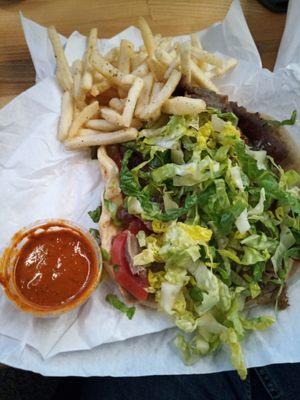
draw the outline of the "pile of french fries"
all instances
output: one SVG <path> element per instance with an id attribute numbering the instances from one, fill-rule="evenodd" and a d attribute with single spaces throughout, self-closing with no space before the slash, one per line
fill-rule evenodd
<path id="1" fill-rule="evenodd" d="M 217 88 L 212 79 L 225 73 L 236 65 L 237 61 L 231 58 L 224 60 L 215 55 L 204 50 L 197 34 L 190 35 L 190 40 L 180 43 L 171 38 L 153 34 L 145 19 L 140 17 L 138 23 L 144 43 L 137 51 L 129 40 L 121 40 L 119 47 L 112 48 L 106 55 L 100 54 L 97 45 L 97 28 L 92 29 L 87 40 L 87 47 L 83 59 L 74 61 L 73 66 L 69 66 L 57 32 L 53 26 L 49 27 L 48 32 L 54 51 L 57 62 L 56 77 L 64 92 L 62 97 L 61 114 L 58 130 L 58 137 L 68 149 L 75 149 L 119 143 L 135 139 L 140 128 L 147 122 L 157 120 L 162 113 L 176 115 L 196 114 L 205 110 L 206 105 L 203 100 L 172 95 L 182 77 L 189 84 L 206 88 L 218 92 Z"/>

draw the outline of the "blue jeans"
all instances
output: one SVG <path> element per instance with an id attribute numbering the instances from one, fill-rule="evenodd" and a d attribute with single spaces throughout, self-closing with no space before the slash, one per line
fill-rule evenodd
<path id="1" fill-rule="evenodd" d="M 296 400 L 300 399 L 300 364 L 280 364 L 270 366 L 251 369 L 248 372 L 248 376 L 245 381 L 241 381 L 236 372 L 229 372 L 201 375 L 159 376 L 132 378 L 89 378 L 82 383 L 81 392 L 81 400 L 167 400 L 262 400 L 266 399 L 275 400 Z"/>

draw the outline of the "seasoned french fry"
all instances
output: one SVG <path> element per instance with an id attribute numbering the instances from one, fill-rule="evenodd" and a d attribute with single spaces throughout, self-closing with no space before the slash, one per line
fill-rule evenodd
<path id="1" fill-rule="evenodd" d="M 87 70 L 88 71 L 92 69 L 92 66 L 90 62 L 90 59 L 93 53 L 93 52 L 97 50 L 97 35 L 98 33 L 97 28 L 92 28 L 90 32 L 89 36 L 87 40 L 87 47 L 84 58 L 85 60 L 85 70 Z"/>
<path id="2" fill-rule="evenodd" d="M 95 101 L 84 108 L 73 121 L 69 131 L 69 137 L 71 138 L 77 135 L 78 135 L 79 131 L 80 128 L 99 111 L 99 105 L 97 101 Z"/>
<path id="3" fill-rule="evenodd" d="M 138 77 L 142 77 L 146 76 L 149 71 L 149 70 L 147 62 L 143 62 L 145 63 L 140 64 L 136 69 L 131 72 L 131 74 Z"/>
<path id="4" fill-rule="evenodd" d="M 137 129 L 133 128 L 123 129 L 118 131 L 85 135 L 81 135 L 76 137 L 70 138 L 65 141 L 66 148 L 71 150 L 83 148 L 93 146 L 98 146 L 107 145 L 126 142 L 132 140 L 136 139 L 137 135 Z"/>
<path id="5" fill-rule="evenodd" d="M 129 85 L 133 84 L 135 77 L 132 75 L 128 74 L 124 74 L 107 61 L 98 53 L 94 52 L 91 58 L 91 62 L 94 67 L 110 81 L 116 85 L 119 86 L 126 88 Z"/>
<path id="6" fill-rule="evenodd" d="M 201 48 L 203 48 L 198 34 L 196 33 L 194 33 L 190 35 L 191 42 L 192 46 L 201 50 L 203 49 Z"/>
<path id="7" fill-rule="evenodd" d="M 168 79 L 171 74 L 172 73 L 174 69 L 178 67 L 180 63 L 180 57 L 178 56 L 176 56 L 173 60 L 172 62 L 166 71 L 163 78 Z"/>
<path id="8" fill-rule="evenodd" d="M 148 56 L 146 52 L 138 51 L 140 52 L 134 53 L 132 54 L 131 59 L 131 71 L 133 71 L 138 68 L 141 64 L 145 62 Z"/>
<path id="9" fill-rule="evenodd" d="M 48 29 L 48 35 L 53 47 L 53 48 L 57 62 L 57 71 L 59 78 L 59 82 L 64 90 L 68 91 L 72 90 L 73 82 L 72 74 L 69 66 L 62 46 L 60 40 L 59 36 L 54 26 L 50 26 Z"/>
<path id="10" fill-rule="evenodd" d="M 147 62 L 150 70 L 154 76 L 157 81 L 163 81 L 166 70 L 165 66 L 154 58 L 150 58 Z"/>
<path id="11" fill-rule="evenodd" d="M 107 52 L 104 56 L 105 59 L 110 63 L 112 63 L 118 59 L 119 53 L 119 48 L 115 47 L 116 48 L 113 48 Z"/>
<path id="12" fill-rule="evenodd" d="M 89 120 L 85 125 L 85 127 L 91 129 L 99 131 L 108 132 L 118 130 L 118 128 L 117 126 L 110 123 L 103 119 L 92 119 L 94 120 Z"/>
<path id="13" fill-rule="evenodd" d="M 124 127 L 124 123 L 122 115 L 119 114 L 119 113 L 112 109 L 107 107 L 103 107 L 101 110 L 101 114 L 104 119 L 108 122 L 119 127 Z"/>
<path id="14" fill-rule="evenodd" d="M 64 141 L 68 136 L 68 132 L 70 128 L 72 122 L 73 116 L 73 102 L 72 97 L 69 91 L 65 91 L 62 97 L 61 108 L 60 122 L 59 120 L 58 132 L 57 136 L 60 141 Z"/>
<path id="15" fill-rule="evenodd" d="M 159 34 L 153 35 L 147 21 L 141 16 L 138 21 L 138 25 L 141 31 L 143 42 L 138 51 L 134 51 L 134 46 L 130 41 L 123 39 L 118 47 L 113 48 L 104 55 L 100 54 L 97 48 L 97 28 L 92 29 L 87 40 L 86 50 L 82 60 L 76 60 L 70 69 L 67 61 L 58 34 L 53 26 L 48 29 L 49 35 L 57 61 L 57 68 L 56 72 L 57 80 L 64 91 L 61 107 L 61 116 L 57 133 L 59 140 L 64 141 L 67 148 L 74 149 L 93 145 L 102 146 L 112 143 L 119 143 L 136 137 L 136 129 L 140 129 L 146 121 L 153 121 L 159 118 L 161 112 L 173 115 L 190 115 L 197 114 L 205 110 L 205 102 L 200 99 L 185 97 L 171 97 L 182 76 L 188 84 L 199 85 L 218 93 L 218 89 L 211 79 L 216 76 L 222 75 L 235 66 L 237 62 L 234 58 L 222 59 L 216 55 L 204 50 L 199 37 L 197 33 L 191 34 L 189 41 L 182 43 L 171 37 L 163 37 Z M 103 106 L 108 103 L 109 107 Z"/>
<path id="16" fill-rule="evenodd" d="M 118 69 L 122 72 L 126 74 L 130 74 L 130 60 L 133 53 L 133 49 L 134 47 L 132 43 L 130 41 L 122 39 L 120 45 L 120 50 L 118 60 Z"/>
<path id="17" fill-rule="evenodd" d="M 191 61 L 192 75 L 192 76 L 195 82 L 201 86 L 214 91 L 218 94 L 218 90 L 214 83 L 209 79 L 201 69 L 197 66 L 193 60 Z"/>
<path id="18" fill-rule="evenodd" d="M 191 115 L 198 114 L 202 112 L 206 109 L 206 104 L 203 100 L 194 98 L 190 98 L 179 96 L 167 100 L 163 105 L 162 110 L 164 113 L 176 115 Z"/>
<path id="19" fill-rule="evenodd" d="M 140 112 L 142 112 L 144 108 L 149 102 L 153 84 L 153 77 L 151 73 L 150 73 L 143 78 L 144 84 L 143 90 L 142 90 L 141 94 L 138 99 L 135 111 L 135 115 L 139 117 Z"/>
<path id="20" fill-rule="evenodd" d="M 132 86 L 129 90 L 122 116 L 124 125 L 125 127 L 129 127 L 131 123 L 136 105 L 138 99 L 140 95 L 144 85 L 144 82 L 142 78 L 137 77 L 134 82 Z"/>
<path id="21" fill-rule="evenodd" d="M 145 47 L 149 56 L 153 58 L 155 47 L 155 41 L 151 30 L 147 22 L 144 17 L 139 17 L 138 22 L 138 27 L 140 28 Z"/>
<path id="22" fill-rule="evenodd" d="M 168 80 L 163 87 L 154 100 L 150 102 L 150 104 L 146 107 L 145 107 L 144 111 L 141 116 L 142 119 L 150 119 L 161 107 L 166 100 L 171 96 L 180 80 L 181 76 L 181 72 L 174 70 L 171 74 Z"/>
<path id="23" fill-rule="evenodd" d="M 180 53 L 180 59 L 181 71 L 183 76 L 188 84 L 192 83 L 191 82 L 191 49 L 190 42 L 186 42 L 184 43 L 180 43 L 179 47 Z"/>
<path id="24" fill-rule="evenodd" d="M 118 69 L 122 72 L 126 74 L 130 74 L 130 62 L 131 56 L 133 52 L 134 47 L 132 43 L 130 41 L 122 39 L 120 45 L 120 50 L 118 60 Z M 122 88 L 118 88 L 118 92 L 120 97 L 123 98 L 126 96 L 126 90 Z"/>
<path id="25" fill-rule="evenodd" d="M 124 109 L 126 101 L 126 99 L 112 98 L 109 102 L 109 106 L 116 111 L 120 113 L 122 113 Z"/>

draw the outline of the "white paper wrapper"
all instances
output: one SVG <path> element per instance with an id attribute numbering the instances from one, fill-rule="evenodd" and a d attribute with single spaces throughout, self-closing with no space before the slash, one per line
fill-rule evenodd
<path id="1" fill-rule="evenodd" d="M 52 76 L 55 68 L 53 54 L 44 28 L 27 19 L 22 19 L 25 35 L 37 73 L 38 84 L 21 95 L 0 111 L 0 180 L 1 184 L 0 199 L 0 242 L 2 248 L 16 230 L 38 219 L 57 217 L 72 219 L 87 227 L 92 226 L 86 212 L 97 207 L 103 186 L 96 161 L 90 160 L 89 153 L 66 152 L 56 138 L 56 129 L 60 108 L 60 90 Z M 0 327 L 0 362 L 50 375 L 78 375 L 82 376 L 99 375 L 126 376 L 215 372 L 231 368 L 226 351 L 207 357 L 194 366 L 186 368 L 177 354 L 169 343 L 176 333 L 174 329 L 163 330 L 171 326 L 171 322 L 156 312 L 138 307 L 136 315 L 132 321 L 113 309 L 104 300 L 107 293 L 111 293 L 114 289 L 110 282 L 103 282 L 100 288 L 84 306 L 64 316 L 47 320 L 35 318 L 20 312 L 0 293 L 1 322 Z M 234 1 L 225 20 L 199 33 L 206 49 L 223 53 L 240 59 L 239 65 L 230 73 L 218 82 L 220 89 L 250 109 L 264 112 L 280 119 L 289 116 L 293 109 L 300 109 L 300 68 L 295 65 L 291 68 L 281 69 L 275 74 L 261 68 L 261 62 L 256 48 L 247 26 L 238 1 Z M 279 315 L 278 323 L 269 331 L 250 335 L 244 344 L 248 367 L 276 362 L 300 361 L 299 320 L 297 306 L 299 302 L 299 282 L 295 277 L 289 292 L 291 307 Z M 75 31 L 66 42 L 66 55 L 70 62 L 83 55 L 85 38 Z M 103 52 L 119 43 L 120 39 L 125 37 L 138 44 L 140 40 L 139 32 L 134 28 L 129 28 L 112 39 L 101 40 L 100 47 Z M 291 129 L 291 133 L 299 143 L 299 123 Z"/>
<path id="2" fill-rule="evenodd" d="M 300 14 L 300 5 L 298 0 L 289 0 L 289 4 L 285 28 L 279 49 L 274 69 L 284 68 L 294 63 L 300 64 L 300 26 L 299 22 Z"/>

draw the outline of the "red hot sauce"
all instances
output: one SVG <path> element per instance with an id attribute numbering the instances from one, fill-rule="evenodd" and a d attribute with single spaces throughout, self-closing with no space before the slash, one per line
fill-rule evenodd
<path id="1" fill-rule="evenodd" d="M 43 307 L 57 307 L 65 305 L 75 300 L 83 294 L 91 285 L 98 272 L 98 267 L 94 249 L 88 240 L 78 231 L 68 228 L 59 227 L 61 228 L 52 230 L 50 229 L 34 232 L 28 237 L 27 241 L 21 249 L 15 264 L 15 281 L 16 287 L 20 294 L 31 303 Z"/>

